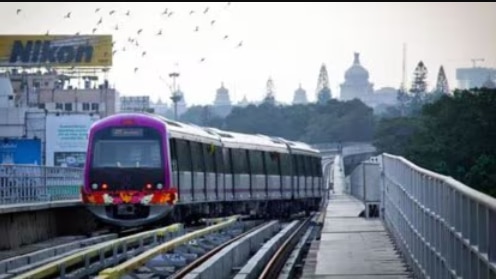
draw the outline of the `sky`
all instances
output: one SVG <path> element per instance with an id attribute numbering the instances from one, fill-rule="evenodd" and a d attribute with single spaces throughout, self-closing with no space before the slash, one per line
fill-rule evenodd
<path id="1" fill-rule="evenodd" d="M 109 75 L 110 83 L 124 96 L 149 95 L 153 101 L 159 98 L 169 103 L 171 78 L 167 75 L 175 70 L 181 74 L 178 80 L 188 105 L 212 103 L 221 82 L 229 89 L 232 101 L 239 102 L 245 95 L 249 101 L 261 100 L 266 92 L 266 81 L 270 77 L 274 80 L 276 100 L 289 104 L 300 82 L 310 101 L 314 100 L 320 66 L 325 63 L 328 71 L 331 90 L 334 97 L 339 97 L 339 86 L 344 80 L 344 73 L 352 64 L 354 52 L 359 52 L 362 65 L 368 70 L 375 89 L 388 86 L 398 87 L 402 79 L 403 44 L 406 44 L 406 78 L 410 84 L 416 63 L 422 60 L 428 69 L 428 88 L 434 87 L 439 66 L 443 65 L 451 88 L 457 87 L 456 67 L 472 67 L 472 58 L 485 58 L 478 66 L 496 68 L 496 3 L 242 3 L 232 2 L 206 3 L 101 3 L 18 3 L 0 3 L 0 34 L 69 34 L 90 34 L 101 17 L 102 22 L 95 34 L 111 34 L 115 42 L 113 64 Z M 127 41 L 131 37 L 138 41 L 140 46 L 133 46 Z M 162 15 L 165 8 L 174 13 L 170 16 Z M 70 19 L 63 18 L 70 11 Z M 137 29 L 143 29 L 141 35 L 137 34 Z M 162 36 L 156 35 L 162 28 Z"/>

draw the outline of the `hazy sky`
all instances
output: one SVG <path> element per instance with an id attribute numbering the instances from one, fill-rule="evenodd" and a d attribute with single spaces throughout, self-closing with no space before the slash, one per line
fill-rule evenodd
<path id="1" fill-rule="evenodd" d="M 180 83 L 188 104 L 203 104 L 212 102 L 222 80 L 230 91 L 232 100 L 239 101 L 246 95 L 249 100 L 260 100 L 265 92 L 265 85 L 269 76 L 273 77 L 277 100 L 291 102 L 295 90 L 301 82 L 310 100 L 314 100 L 319 68 L 323 62 L 327 65 L 332 93 L 337 96 L 347 68 L 351 66 L 354 51 L 360 52 L 361 62 L 368 70 L 375 89 L 385 86 L 399 87 L 402 74 L 402 44 L 407 42 L 407 79 L 411 81 L 415 64 L 422 59 L 429 70 L 429 85 L 434 87 L 439 65 L 444 65 L 451 87 L 456 87 L 455 71 L 456 67 L 471 67 L 471 58 L 484 58 L 481 66 L 496 67 L 496 3 L 300 3 L 230 3 L 216 3 L 132 3 L 0 3 L 0 34 L 45 34 L 49 29 L 51 34 L 74 34 L 78 32 L 90 34 L 102 16 L 103 22 L 95 34 L 112 34 L 118 51 L 114 57 L 114 64 L 110 74 L 110 81 L 124 95 L 150 95 L 154 101 L 160 96 L 169 103 L 170 92 L 161 77 L 169 83 L 168 73 L 177 69 L 180 73 Z M 132 47 L 126 40 L 130 37 L 136 37 L 140 45 Z M 166 8 L 175 12 L 170 18 L 161 14 Z M 136 31 L 143 27 L 143 33 L 138 36 Z M 164 35 L 155 36 L 161 28 Z M 63 18 L 70 11 L 71 19 Z M 16 15 L 17 8 L 23 9 L 20 14 Z M 108 15 L 110 10 L 115 10 L 116 14 Z M 243 40 L 242 48 L 235 47 Z M 95 8 L 101 8 L 100 13 L 95 13 Z M 139 71 L 134 74 L 134 67 L 139 67 Z M 200 32 L 193 32 L 198 25 Z M 131 16 L 124 15 L 130 9 Z M 217 20 L 212 26 L 210 20 Z M 208 5 L 208 13 L 203 13 Z M 202 56 L 206 60 L 200 63 Z"/>

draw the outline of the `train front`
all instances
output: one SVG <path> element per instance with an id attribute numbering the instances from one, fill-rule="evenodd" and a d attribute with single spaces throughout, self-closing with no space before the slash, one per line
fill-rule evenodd
<path id="1" fill-rule="evenodd" d="M 177 200 L 177 192 L 171 185 L 171 180 L 166 125 L 161 121 L 150 116 L 137 114 L 123 114 L 105 118 L 94 124 L 90 129 L 87 155 L 84 173 L 84 184 L 82 188 L 82 199 L 92 213 L 105 222 L 124 227 L 140 226 L 152 222 L 161 218 L 171 211 L 174 204 Z"/>

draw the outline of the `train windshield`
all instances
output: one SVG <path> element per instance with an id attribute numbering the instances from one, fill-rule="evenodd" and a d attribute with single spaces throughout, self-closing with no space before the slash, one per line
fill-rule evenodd
<path id="1" fill-rule="evenodd" d="M 93 152 L 92 168 L 161 168 L 163 163 L 162 157 L 160 136 L 158 132 L 149 128 L 112 128 L 98 132 L 95 136 Z"/>

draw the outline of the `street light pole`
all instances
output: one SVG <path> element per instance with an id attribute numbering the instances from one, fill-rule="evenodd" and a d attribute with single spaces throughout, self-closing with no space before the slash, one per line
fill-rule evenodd
<path id="1" fill-rule="evenodd" d="M 174 104 L 174 117 L 176 121 L 178 120 L 177 109 L 177 104 L 181 99 L 182 96 L 179 93 L 176 86 L 176 78 L 179 77 L 179 73 L 177 72 L 173 72 L 168 75 L 173 79 L 173 85 L 172 90 L 173 90 L 171 98 L 170 98 Z"/>

